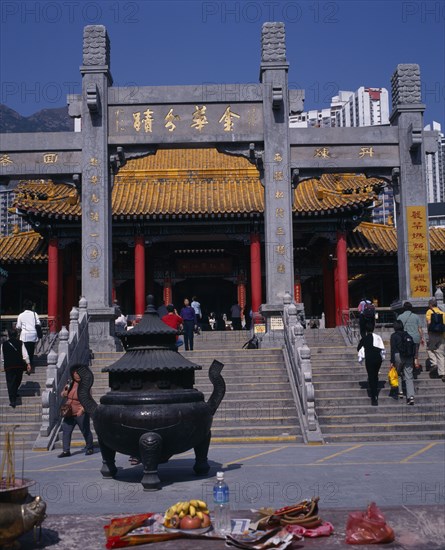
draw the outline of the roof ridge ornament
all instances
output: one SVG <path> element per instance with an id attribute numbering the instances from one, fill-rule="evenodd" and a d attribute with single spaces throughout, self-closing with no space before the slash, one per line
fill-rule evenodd
<path id="1" fill-rule="evenodd" d="M 265 22 L 262 27 L 262 62 L 286 62 L 285 30 L 285 26 L 283 22 Z"/>

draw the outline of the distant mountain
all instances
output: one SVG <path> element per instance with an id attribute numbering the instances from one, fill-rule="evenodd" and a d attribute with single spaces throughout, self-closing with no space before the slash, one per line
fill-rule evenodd
<path id="1" fill-rule="evenodd" d="M 51 109 L 44 109 L 28 117 L 24 117 L 12 109 L 0 103 L 0 133 L 13 133 L 36 132 L 52 132 L 73 131 L 74 125 L 73 119 L 68 114 L 68 107 L 55 108 Z"/>

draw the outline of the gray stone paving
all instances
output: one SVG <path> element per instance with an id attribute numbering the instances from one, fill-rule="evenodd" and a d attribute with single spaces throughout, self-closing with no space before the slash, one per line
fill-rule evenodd
<path id="1" fill-rule="evenodd" d="M 99 452 L 87 458 L 80 449 L 67 459 L 57 459 L 59 451 L 38 453 L 30 452 L 25 454 L 25 476 L 37 480 L 32 494 L 40 494 L 48 504 L 48 514 L 114 514 L 162 511 L 176 501 L 203 497 L 211 502 L 211 491 L 217 469 L 223 469 L 231 489 L 231 505 L 234 511 L 265 506 L 281 506 L 319 494 L 321 508 L 348 508 L 361 509 L 373 500 L 383 507 L 445 504 L 445 443 L 441 441 L 409 443 L 364 443 L 311 446 L 288 444 L 212 445 L 209 454 L 211 470 L 206 478 L 197 478 L 192 473 L 193 451 L 175 457 L 159 469 L 163 490 L 154 493 L 144 492 L 139 482 L 142 475 L 142 466 L 130 467 L 127 456 L 117 455 L 117 464 L 121 469 L 116 480 L 103 480 L 99 472 L 101 460 Z M 21 457 L 17 456 L 17 470 L 21 470 Z"/>

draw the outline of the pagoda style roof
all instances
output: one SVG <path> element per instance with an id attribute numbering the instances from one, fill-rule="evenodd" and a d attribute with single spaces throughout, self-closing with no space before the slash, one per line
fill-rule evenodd
<path id="1" fill-rule="evenodd" d="M 264 211 L 264 192 L 257 169 L 245 158 L 223 154 L 214 149 L 158 150 L 155 155 L 129 160 L 115 177 L 112 193 L 112 212 L 114 220 L 137 219 L 225 218 L 261 216 Z M 293 209 L 295 217 L 335 214 L 372 206 L 383 185 L 381 180 L 353 174 L 325 174 L 319 179 L 307 180 L 300 183 L 294 193 Z M 34 180 L 19 183 L 15 207 L 29 214 L 63 220 L 79 220 L 81 215 L 80 199 L 74 187 L 67 184 L 54 183 L 50 180 Z"/>
<path id="2" fill-rule="evenodd" d="M 393 255 L 397 254 L 397 235 L 395 226 L 363 222 L 348 234 L 348 255 L 353 256 L 370 256 Z M 445 255 L 445 227 L 436 227 L 434 226 L 429 228 L 430 244 L 430 249 L 432 253 Z"/>
<path id="3" fill-rule="evenodd" d="M 13 234 L 9 236 L 0 237 L 0 260 L 4 263 L 12 264 L 15 263 L 46 263 L 48 258 L 47 253 L 47 244 L 44 238 L 38 233 L 34 231 L 19 232 L 18 229 L 14 229 Z"/>

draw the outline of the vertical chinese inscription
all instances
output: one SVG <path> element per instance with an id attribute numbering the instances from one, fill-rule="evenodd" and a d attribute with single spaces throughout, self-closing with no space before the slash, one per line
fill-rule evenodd
<path id="1" fill-rule="evenodd" d="M 429 297 L 430 277 L 428 257 L 428 238 L 427 234 L 428 230 L 426 206 L 409 206 L 406 208 L 407 220 L 408 254 L 410 277 L 411 296 L 417 298 L 425 298 Z"/>

